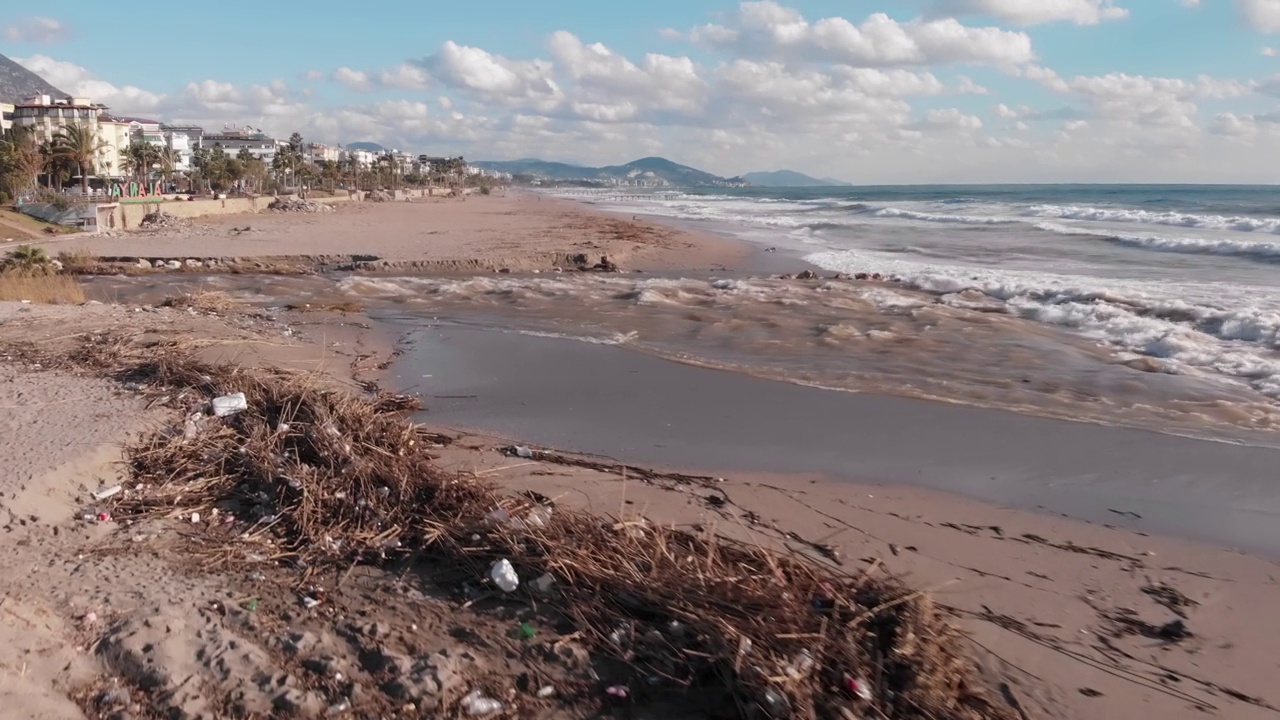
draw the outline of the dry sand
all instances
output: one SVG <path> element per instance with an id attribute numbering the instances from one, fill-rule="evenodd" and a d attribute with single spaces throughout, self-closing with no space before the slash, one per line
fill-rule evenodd
<path id="1" fill-rule="evenodd" d="M 308 717 L 322 712 L 336 693 L 353 683 L 381 708 L 423 705 L 475 678 L 513 687 L 522 673 L 572 684 L 583 667 L 523 658 L 502 640 L 506 626 L 466 611 L 424 577 L 359 570 L 330 587 L 326 603 L 315 611 L 299 607 L 296 575 L 267 565 L 252 577 L 196 567 L 172 550 L 177 537 L 199 532 L 188 519 L 127 528 L 79 518 L 95 506 L 89 492 L 121 480 L 118 446 L 134 433 L 176 421 L 167 411 L 150 410 L 126 384 L 6 362 L 0 365 L 0 403 L 6 450 L 0 457 L 6 541 L 0 560 L 0 700 L 26 717 L 143 717 L 160 695 L 184 717 L 222 717 L 229 697 L 252 711 Z M 1280 674 L 1277 565 L 1270 561 L 1208 546 L 987 505 L 923 490 L 833 482 L 814 476 L 732 474 L 712 490 L 664 482 L 640 483 L 618 473 L 506 457 L 495 450 L 507 441 L 470 434 L 444 452 L 440 463 L 612 515 L 644 514 L 663 523 L 712 525 L 726 533 L 815 555 L 815 545 L 831 546 L 846 569 L 898 573 L 952 609 L 991 685 L 1024 718 L 1265 718 L 1280 714 Z M 639 236 L 609 237 L 616 227 L 649 227 L 544 200 L 494 197 L 449 202 L 364 205 L 323 216 L 256 216 L 221 219 L 182 234 L 65 240 L 49 248 L 85 247 L 98 254 L 189 257 L 196 237 L 203 256 L 374 254 L 395 260 L 427 260 L 444 269 L 540 262 L 550 254 L 599 252 L 653 267 L 708 266 L 747 256 L 722 240 L 658 228 Z M 0 306 L 0 345 L 72 346 L 78 336 L 116 329 L 143 343 L 185 337 L 208 359 L 299 368 L 352 385 L 355 373 L 389 359 L 390 340 L 346 315 L 304 314 L 263 315 L 101 305 L 59 309 L 6 303 Z M 140 676 L 160 689 L 149 698 L 115 683 Z"/>
<path id="2" fill-rule="evenodd" d="M 358 255 L 374 258 L 397 267 L 441 272 L 546 269 L 567 264 L 565 258 L 582 254 L 594 265 L 603 254 L 626 269 L 711 268 L 740 262 L 749 254 L 740 243 L 728 239 L 684 231 L 641 220 L 594 211 L 582 205 L 526 193 L 390 203 L 341 204 L 333 214 L 267 213 L 200 218 L 181 228 L 121 233 L 111 237 L 75 236 L 43 243 L 49 252 L 86 251 L 101 257 L 190 258 L 316 258 Z"/>

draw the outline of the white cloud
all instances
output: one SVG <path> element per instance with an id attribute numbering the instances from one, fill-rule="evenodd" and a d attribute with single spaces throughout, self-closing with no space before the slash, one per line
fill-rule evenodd
<path id="1" fill-rule="evenodd" d="M 373 89 L 372 84 L 367 73 L 346 67 L 340 67 L 332 74 L 332 80 L 351 90 L 358 92 L 368 92 Z"/>
<path id="2" fill-rule="evenodd" d="M 919 128 L 924 128 L 965 132 L 971 132 L 981 129 L 983 125 L 982 121 L 976 116 L 966 114 L 955 108 L 947 109 L 932 109 L 927 112 L 923 120 L 917 124 Z"/>
<path id="3" fill-rule="evenodd" d="M 1103 21 L 1124 19 L 1130 14 L 1127 9 L 1116 6 L 1112 0 L 937 0 L 935 10 L 941 13 L 957 15 L 972 14 L 990 16 L 1016 25 L 1033 25 L 1055 22 L 1070 22 L 1080 25 L 1095 25 Z"/>
<path id="4" fill-rule="evenodd" d="M 378 81 L 382 86 L 406 89 L 426 89 L 430 84 L 430 75 L 420 67 L 409 63 L 402 63 L 394 68 L 380 72 L 378 76 Z"/>
<path id="5" fill-rule="evenodd" d="M 108 105 L 115 113 L 140 115 L 152 112 L 160 106 L 166 96 L 128 85 L 119 86 L 99 78 L 87 69 L 76 64 L 37 54 L 30 57 L 13 59 L 29 70 L 39 75 L 59 89 L 78 97 L 89 97 L 92 101 Z"/>
<path id="6" fill-rule="evenodd" d="M 1273 33 L 1280 32 L 1280 0 L 1237 0 L 1238 5 L 1246 20 L 1254 30 L 1263 33 Z"/>
<path id="7" fill-rule="evenodd" d="M 869 67 L 953 64 L 1018 64 L 1032 61 L 1035 57 L 1029 35 L 994 27 L 976 28 L 963 25 L 953 18 L 900 22 L 882 13 L 873 14 L 859 25 L 841 17 L 826 18 L 811 23 L 797 10 L 783 6 L 773 0 L 761 0 L 757 2 L 743 2 L 727 25 L 710 24 L 693 29 L 687 36 L 691 41 L 712 49 L 732 51 L 742 57 L 761 59 L 797 59 Z"/>
<path id="8" fill-rule="evenodd" d="M 436 78 L 447 85 L 470 92 L 487 101 L 514 107 L 531 106 L 548 113 L 564 103 L 563 91 L 553 78 L 551 64 L 540 60 L 512 60 L 479 48 L 459 45 L 448 40 L 436 54 L 422 61 L 422 65 Z"/>
<path id="9" fill-rule="evenodd" d="M 50 44 L 65 40 L 69 34 L 68 28 L 60 20 L 44 17 L 30 17 L 20 19 L 4 27 L 2 35 L 6 41 L 16 43 L 27 43 Z"/>
<path id="10" fill-rule="evenodd" d="M 1267 46 L 1262 48 L 1261 53 L 1263 56 L 1270 57 L 1275 57 L 1280 55 L 1280 51 L 1278 51 L 1275 47 Z"/>
<path id="11" fill-rule="evenodd" d="M 305 73 L 304 78 L 310 81 L 317 81 L 325 79 L 327 76 L 323 71 L 317 70 L 310 70 Z"/>
<path id="12" fill-rule="evenodd" d="M 1179 0 L 1180 6 L 1187 8 L 1199 8 L 1201 5 L 1201 0 Z"/>

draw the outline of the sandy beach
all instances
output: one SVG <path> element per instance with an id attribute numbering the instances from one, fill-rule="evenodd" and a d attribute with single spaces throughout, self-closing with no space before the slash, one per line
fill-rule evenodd
<path id="1" fill-rule="evenodd" d="M 662 276 L 767 276 L 807 266 L 732 239 L 525 193 L 458 200 L 353 205 L 328 215 L 269 214 L 200 220 L 178 229 L 47 241 L 47 252 L 82 251 L 101 257 L 292 259 L 311 266 L 307 279 L 184 272 L 84 279 L 94 305 L 0 304 L 0 392 L 8 450 L 0 460 L 6 514 L 0 697 L 35 718 L 317 716 L 343 704 L 358 717 L 447 717 L 477 687 L 502 700 L 508 717 L 600 717 L 604 665 L 557 656 L 576 636 L 536 625 L 546 656 L 511 638 L 512 624 L 538 622 L 521 601 L 483 609 L 444 568 L 350 563 L 344 573 L 324 574 L 249 544 L 224 546 L 262 559 L 252 566 L 194 559 L 193 548 L 221 552 L 227 536 L 207 513 L 194 522 L 185 504 L 124 524 L 92 492 L 121 483 L 122 501 L 146 495 L 120 450 L 143 434 L 176 433 L 208 397 L 151 388 L 111 364 L 176 344 L 203 363 L 292 369 L 336 392 L 417 393 L 427 408 L 413 417 L 432 433 L 435 468 L 611 519 L 724 535 L 856 577 L 895 578 L 922 592 L 958 632 L 972 676 L 996 708 L 987 716 L 1016 718 L 1181 717 L 1266 718 L 1280 713 L 1276 658 L 1280 497 L 1269 485 L 1276 458 L 1259 423 L 1255 442 L 1228 443 L 889 394 L 838 392 L 681 363 L 618 343 L 584 342 L 535 326 L 521 334 L 505 323 L 521 311 L 486 306 L 467 316 L 412 289 L 392 299 L 350 287 L 385 273 L 452 276 L 549 273 L 577 254 Z M 617 717 L 738 717 L 741 709 L 656 691 L 635 690 L 635 702 L 605 706 Z M 326 273 L 327 258 L 361 255 L 386 263 L 362 273 Z M 486 288 L 491 295 L 538 298 L 527 286 Z M 1134 371 L 1134 385 L 1165 379 Z M 678 314 L 712 313 L 693 301 Z M 190 302 L 210 289 L 218 301 Z"/>

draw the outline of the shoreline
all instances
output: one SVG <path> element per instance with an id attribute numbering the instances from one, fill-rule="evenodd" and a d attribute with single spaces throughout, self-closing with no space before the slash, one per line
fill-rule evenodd
<path id="1" fill-rule="evenodd" d="M 928 463 L 937 487 L 954 484 L 958 459 L 969 463 L 963 481 L 976 487 L 989 482 L 988 465 L 1010 443 L 1022 454 L 996 472 L 1007 492 L 1021 484 L 1044 483 L 1060 502 L 1077 492 L 1027 470 L 1041 467 L 1048 452 L 1057 464 L 1127 457 L 1137 433 L 1092 425 L 1069 445 L 1028 444 L 1038 436 L 1025 426 L 1061 427 L 1003 411 L 974 414 L 890 397 L 837 393 L 781 383 L 697 368 L 620 349 L 521 336 L 420 346 L 425 358 L 401 357 L 387 368 L 396 335 L 375 317 L 293 314 L 284 321 L 318 335 L 305 350 L 276 352 L 295 343 L 291 336 L 264 337 L 252 324 L 232 341 L 206 343 L 210 359 L 249 365 L 257 363 L 314 366 L 317 375 L 342 376 L 361 368 L 360 377 L 387 381 L 407 369 L 445 381 L 438 395 L 470 395 L 499 402 L 475 417 L 462 412 L 471 400 L 425 397 L 429 425 L 493 429 L 465 418 L 502 418 L 514 430 L 501 435 L 579 450 L 616 450 L 618 432 L 631 433 L 635 454 L 617 453 L 645 466 L 711 470 L 727 479 L 718 492 L 659 487 L 598 472 L 509 458 L 496 451 L 498 438 L 466 432 L 440 453 L 443 466 L 496 478 L 509 490 L 528 489 L 607 513 L 645 511 L 661 521 L 690 526 L 708 523 L 754 538 L 763 534 L 799 553 L 830 544 L 851 568 L 885 567 L 936 593 L 974 643 L 988 683 L 1005 686 L 1030 717 L 1088 717 L 1156 712 L 1162 717 L 1201 717 L 1207 708 L 1230 717 L 1270 717 L 1269 675 L 1277 671 L 1265 627 L 1279 594 L 1270 559 L 1146 532 L 1159 510 L 1127 505 L 1099 509 L 1096 525 L 969 499 L 951 491 L 920 489 L 902 482 L 904 467 Z M 132 311 L 105 308 L 65 308 L 34 326 L 50 338 L 71 333 L 94 331 L 93 313 L 106 313 L 124 327 L 143 326 L 157 336 L 209 337 L 216 329 L 188 318 L 201 313 Z M 698 237 L 679 229 L 676 235 L 653 234 L 636 246 L 637 255 L 712 265 L 728 237 L 701 249 L 678 246 Z M 1202 472 L 1222 450 L 1202 453 L 1179 446 L 1192 441 L 1161 435 L 1169 440 L 1132 462 L 1137 470 L 1153 459 L 1172 474 Z M 1111 636 L 1126 611 L 1156 628 L 1181 616 L 1195 638 L 1171 644 L 1134 634 Z M 1191 501 L 1196 493 L 1226 509 L 1253 504 L 1266 495 L 1265 483 L 1250 489 L 1257 497 L 1203 482 L 1200 490 L 1181 488 Z M 804 441 L 805 430 L 840 425 L 861 414 L 860 447 L 849 447 L 849 432 Z M 944 438 L 949 429 L 971 430 L 978 415 L 992 430 L 984 443 Z M 291 243 L 313 229 L 312 218 L 285 217 L 301 227 L 275 236 Z M 1076 471 L 1080 488 L 1106 482 L 1105 467 Z M 1192 602 L 1176 611 L 1154 599 L 1166 587 Z M 1193 501 L 1179 509 L 1183 525 L 1205 522 Z M 1155 474 L 1118 480 L 1158 488 L 1165 477 Z M 330 321 L 340 318 L 358 335 L 329 336 Z M 482 240 L 479 251 L 501 251 L 501 241 Z M 386 247 L 411 248 L 410 239 L 386 240 Z M 823 456 L 823 445 L 858 457 Z M 84 416 L 81 422 L 102 427 L 103 416 Z M 669 447 L 637 449 L 656 437 Z M 753 253 L 742 250 L 732 257 L 749 265 Z M 176 236 L 164 241 L 175 247 L 192 239 Z M 832 468 L 844 471 L 846 480 L 832 481 Z M 455 337 L 482 333 L 449 328 Z M 954 456 L 928 458 L 941 447 Z M 1274 533 L 1265 522 L 1255 533 Z"/>

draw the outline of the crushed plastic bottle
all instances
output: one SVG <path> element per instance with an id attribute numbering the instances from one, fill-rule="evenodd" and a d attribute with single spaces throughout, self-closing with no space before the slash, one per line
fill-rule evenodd
<path id="1" fill-rule="evenodd" d="M 495 584 L 504 592 L 509 593 L 513 592 L 519 587 L 519 577 L 509 560 L 504 558 L 493 563 L 490 572 L 490 577 Z"/>
<path id="2" fill-rule="evenodd" d="M 243 392 L 213 398 L 212 405 L 213 414 L 218 417 L 225 417 L 248 409 L 247 399 Z"/>
<path id="3" fill-rule="evenodd" d="M 516 457 L 527 459 L 532 459 L 534 456 L 534 451 L 528 447 L 524 446 L 515 446 L 512 451 Z"/>
<path id="4" fill-rule="evenodd" d="M 529 583 L 529 587 L 531 591 L 539 595 L 549 595 L 553 588 L 555 581 L 555 577 L 548 573 L 542 575 Z"/>
<path id="5" fill-rule="evenodd" d="M 541 505 L 537 505 L 529 511 L 528 515 L 525 522 L 529 528 L 544 528 L 550 520 L 553 511 L 551 507 Z"/>
<path id="6" fill-rule="evenodd" d="M 487 716 L 499 712 L 504 708 L 503 703 L 495 699 L 489 698 L 484 696 L 478 691 L 473 691 L 463 698 L 462 705 L 466 710 L 469 715 L 478 716 Z"/>

